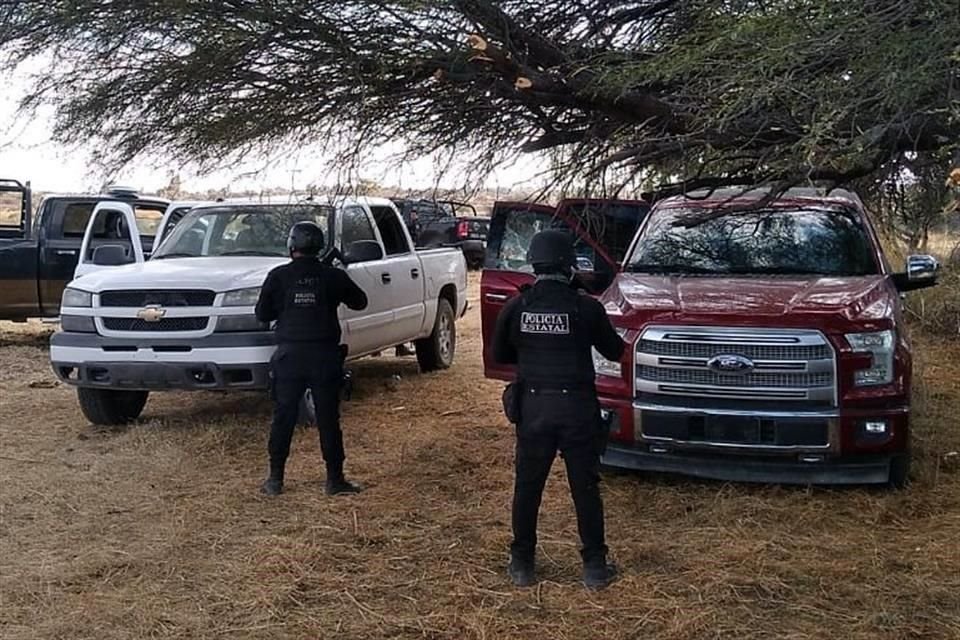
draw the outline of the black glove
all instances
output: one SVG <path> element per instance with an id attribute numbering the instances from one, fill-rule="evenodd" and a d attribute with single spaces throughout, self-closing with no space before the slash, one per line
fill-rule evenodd
<path id="1" fill-rule="evenodd" d="M 328 250 L 320 260 L 321 264 L 325 266 L 333 266 L 334 260 L 339 260 L 340 262 L 345 264 L 343 257 L 341 253 L 338 248 L 333 247 Z"/>

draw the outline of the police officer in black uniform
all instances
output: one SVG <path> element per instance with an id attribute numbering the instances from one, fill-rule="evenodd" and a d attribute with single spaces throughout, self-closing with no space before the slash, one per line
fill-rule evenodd
<path id="1" fill-rule="evenodd" d="M 262 323 L 276 321 L 277 350 L 271 362 L 272 393 L 275 404 L 269 442 L 270 472 L 261 489 L 267 496 L 282 493 L 285 466 L 301 402 L 307 389 L 311 389 L 327 475 L 326 494 L 355 493 L 361 489 L 345 479 L 343 468 L 345 456 L 339 418 L 340 389 L 343 378 L 343 361 L 340 347 L 341 331 L 337 311 L 341 303 L 356 311 L 367 307 L 367 297 L 344 270 L 324 265 L 317 258 L 324 245 L 324 233 L 315 222 L 303 221 L 294 224 L 289 233 L 287 244 L 292 261 L 271 271 L 266 278 L 256 308 L 256 316 Z"/>
<path id="2" fill-rule="evenodd" d="M 607 562 L 603 509 L 599 488 L 600 454 L 606 440 L 605 426 L 601 423 L 591 348 L 595 347 L 605 358 L 618 362 L 625 348 L 598 301 L 577 291 L 572 285 L 573 268 L 576 263 L 572 236 L 559 230 L 544 230 L 533 237 L 526 257 L 538 278 L 535 284 L 505 306 L 498 319 L 493 346 L 494 357 L 500 363 L 517 365 L 517 381 L 511 388 L 515 402 L 505 393 L 505 402 L 513 407 L 511 418 L 517 423 L 516 474 L 512 512 L 513 530 L 509 574 L 516 586 L 529 586 L 535 582 L 534 559 L 537 537 L 537 519 L 544 486 L 558 449 L 562 455 L 576 511 L 582 550 L 584 584 L 591 588 L 603 588 L 613 580 L 617 569 Z"/>

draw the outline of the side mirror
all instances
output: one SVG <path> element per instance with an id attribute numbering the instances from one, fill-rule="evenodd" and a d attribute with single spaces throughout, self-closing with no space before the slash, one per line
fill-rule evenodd
<path id="1" fill-rule="evenodd" d="M 905 273 L 894 274 L 894 283 L 901 292 L 911 291 L 935 285 L 940 267 L 938 260 L 931 255 L 910 255 L 907 259 Z"/>
<path id="2" fill-rule="evenodd" d="M 588 258 L 584 256 L 578 256 L 576 262 L 576 267 L 578 271 L 594 271 L 594 265 L 592 261 Z"/>
<path id="3" fill-rule="evenodd" d="M 383 250 L 378 242 L 369 240 L 354 241 L 349 245 L 343 253 L 342 259 L 345 264 L 350 264 L 381 260 L 384 256 Z"/>
<path id="4" fill-rule="evenodd" d="M 134 262 L 127 254 L 126 248 L 122 245 L 109 244 L 97 247 L 94 251 L 93 256 L 93 264 L 100 266 L 119 266 Z"/>

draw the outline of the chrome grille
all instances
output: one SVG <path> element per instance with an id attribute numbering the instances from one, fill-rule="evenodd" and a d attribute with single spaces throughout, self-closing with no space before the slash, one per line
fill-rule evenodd
<path id="1" fill-rule="evenodd" d="M 836 406 L 836 376 L 834 352 L 826 337 L 812 330 L 653 326 L 646 329 L 636 345 L 635 381 L 637 394 L 642 396 L 661 395 L 763 402 L 788 401 L 793 408 L 808 405 L 812 407 Z M 752 365 L 744 372 L 722 371 L 710 366 L 711 360 L 718 356 L 735 356 L 748 359 Z"/>
<path id="2" fill-rule="evenodd" d="M 832 373 L 775 373 L 769 372 L 730 376 L 718 374 L 708 369 L 669 368 L 641 365 L 637 369 L 638 376 L 644 379 L 659 382 L 705 385 L 729 387 L 800 387 L 805 388 L 826 386 L 832 384 L 833 378 Z"/>
<path id="3" fill-rule="evenodd" d="M 828 345 L 766 345 L 736 344 L 736 354 L 755 360 L 807 360 L 828 359 L 832 358 L 832 351 Z M 640 341 L 639 350 L 645 353 L 666 356 L 694 358 L 708 358 L 718 355 L 718 345 L 711 343 L 706 344 L 691 342 L 659 342 L 645 339 Z"/>
<path id="4" fill-rule="evenodd" d="M 216 295 L 214 291 L 208 290 L 114 290 L 100 293 L 100 307 L 144 307 L 152 305 L 157 305 L 165 307 L 203 307 L 212 306 Z"/>

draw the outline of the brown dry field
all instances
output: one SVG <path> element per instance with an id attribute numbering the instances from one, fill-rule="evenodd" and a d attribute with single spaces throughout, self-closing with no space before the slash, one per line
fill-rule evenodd
<path id="1" fill-rule="evenodd" d="M 481 377 L 477 280 L 473 281 L 470 315 L 461 323 L 457 362 L 451 371 L 420 376 L 412 359 L 373 358 L 354 365 L 358 389 L 343 411 L 350 475 L 369 485 L 362 495 L 331 499 L 322 494 L 322 467 L 315 432 L 297 430 L 286 493 L 276 500 L 260 497 L 269 406 L 261 395 L 156 394 L 139 423 L 123 430 L 95 430 L 83 420 L 71 389 L 56 385 L 47 364 L 46 327 L 2 324 L 0 338 L 0 638 L 13 639 L 278 638 L 738 638 L 960 638 L 960 464 L 950 452 L 960 450 L 960 343 L 922 343 L 914 483 L 903 493 L 876 489 L 833 490 L 726 484 L 638 474 L 607 476 L 604 484 L 609 542 L 624 577 L 605 592 L 589 593 L 580 586 L 575 522 L 560 464 L 547 487 L 541 524 L 540 586 L 531 590 L 514 590 L 504 576 L 512 483 L 512 433 L 498 410 L 499 385 Z M 387 383 L 396 372 L 403 377 L 397 389 Z"/>

